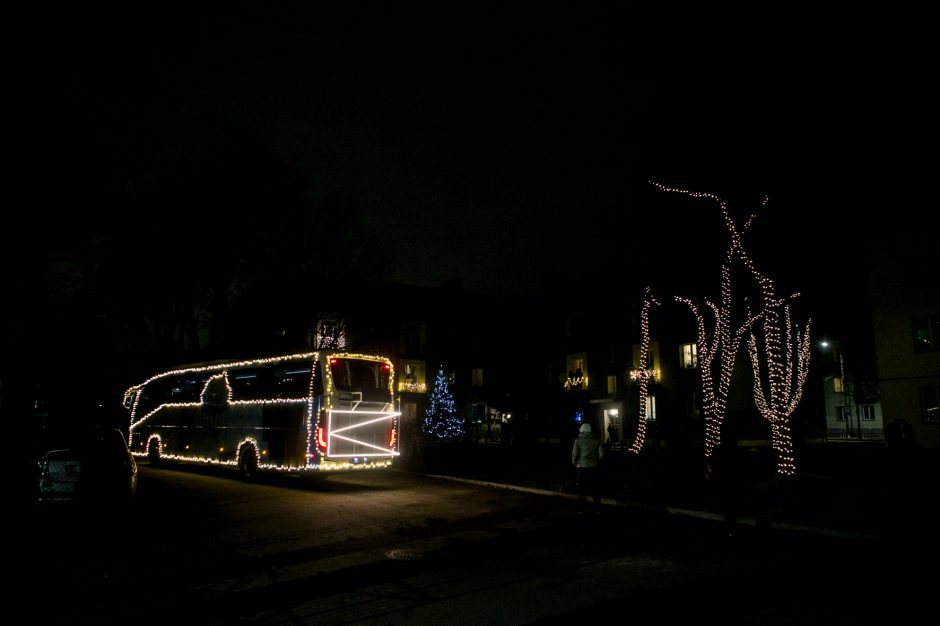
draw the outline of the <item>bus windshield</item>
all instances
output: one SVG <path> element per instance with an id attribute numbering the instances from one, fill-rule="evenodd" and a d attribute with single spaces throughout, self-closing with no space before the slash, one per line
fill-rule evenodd
<path id="1" fill-rule="evenodd" d="M 330 372 L 334 389 L 338 391 L 358 394 L 362 394 L 362 401 L 371 402 L 390 402 L 390 389 L 389 384 L 390 369 L 387 363 L 373 360 L 361 360 L 352 358 L 332 357 L 330 361 Z"/>

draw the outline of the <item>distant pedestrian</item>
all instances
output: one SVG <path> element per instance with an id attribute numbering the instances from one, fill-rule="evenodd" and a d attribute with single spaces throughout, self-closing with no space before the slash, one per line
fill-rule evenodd
<path id="1" fill-rule="evenodd" d="M 600 491 L 600 462 L 604 457 L 604 447 L 598 437 L 594 435 L 590 424 L 585 423 L 580 428 L 578 437 L 574 442 L 571 454 L 572 462 L 576 469 L 579 502 L 582 512 L 586 511 L 587 499 L 589 496 L 594 504 L 594 513 L 599 513 L 601 504 Z"/>
<path id="2" fill-rule="evenodd" d="M 609 422 L 607 429 L 608 437 L 608 442 L 610 446 L 614 446 L 618 441 L 617 430 L 613 422 Z"/>

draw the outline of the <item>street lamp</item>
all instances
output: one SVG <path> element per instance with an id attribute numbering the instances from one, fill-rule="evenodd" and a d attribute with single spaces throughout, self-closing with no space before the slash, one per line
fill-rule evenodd
<path id="1" fill-rule="evenodd" d="M 846 421 L 847 428 L 850 432 L 850 424 L 852 399 L 850 396 L 849 386 L 845 377 L 844 364 L 842 350 L 838 345 L 834 345 L 827 340 L 822 340 L 819 344 L 822 349 L 833 348 L 838 357 L 839 367 L 839 375 L 842 397 L 842 404 L 845 412 L 844 416 Z M 857 438 L 861 441 L 862 437 L 859 408 L 856 403 L 855 411 L 856 415 Z"/>

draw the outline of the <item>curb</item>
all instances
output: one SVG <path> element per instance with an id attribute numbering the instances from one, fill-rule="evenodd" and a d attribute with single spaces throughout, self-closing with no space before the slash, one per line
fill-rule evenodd
<path id="1" fill-rule="evenodd" d="M 768 521 L 742 515 L 737 521 L 738 525 L 751 526 L 766 525 L 767 529 L 789 532 L 794 532 L 847 540 L 869 540 L 878 539 L 875 534 L 826 528 L 786 522 Z M 632 501 L 624 501 L 602 496 L 601 501 L 603 505 L 627 508 L 639 508 L 664 511 L 672 515 L 691 517 L 718 522 L 724 522 L 724 516 L 718 513 L 675 507 L 650 505 Z M 552 496 L 576 500 L 578 495 L 570 493 L 538 488 L 437 474 L 422 474 L 430 478 L 439 479 L 523 492 L 537 495 Z"/>

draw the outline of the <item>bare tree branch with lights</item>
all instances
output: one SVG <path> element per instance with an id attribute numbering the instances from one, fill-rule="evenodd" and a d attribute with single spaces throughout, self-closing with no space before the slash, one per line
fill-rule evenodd
<path id="1" fill-rule="evenodd" d="M 732 237 L 732 248 L 741 263 L 747 268 L 760 290 L 763 308 L 760 314 L 762 333 L 759 337 L 750 323 L 748 350 L 753 372 L 754 400 L 759 412 L 770 424 L 772 445 L 777 455 L 777 472 L 790 477 L 796 473 L 790 419 L 800 400 L 809 369 L 811 347 L 810 338 L 811 319 L 808 319 L 804 330 L 792 323 L 789 301 L 800 296 L 796 293 L 787 298 L 779 298 L 773 281 L 758 270 L 741 243 L 741 238 L 725 206 L 722 202 L 726 225 Z"/>
<path id="2" fill-rule="evenodd" d="M 714 316 L 713 328 L 709 329 L 697 305 L 688 298 L 676 297 L 677 301 L 687 303 L 697 320 L 704 410 L 706 421 L 705 446 L 706 459 L 710 458 L 719 442 L 736 355 L 744 334 L 748 333 L 748 349 L 754 376 L 754 398 L 759 412 L 770 423 L 772 444 L 778 459 L 778 473 L 786 475 L 796 474 L 789 420 L 801 397 L 809 367 L 810 343 L 809 320 L 804 331 L 793 326 L 787 299 L 778 299 L 773 281 L 759 272 L 743 246 L 741 236 L 749 227 L 753 216 L 747 220 L 740 232 L 731 216 L 725 202 L 713 194 L 676 189 L 652 183 L 663 191 L 681 193 L 691 197 L 712 199 L 720 205 L 730 241 L 722 266 L 721 305 L 706 301 Z M 749 310 L 742 324 L 732 330 L 732 293 L 731 266 L 735 259 L 745 267 L 760 289 L 762 310 L 753 316 Z M 761 319 L 762 334 L 759 339 L 753 327 Z M 717 381 L 714 370 L 716 359 L 718 364 Z"/>
<path id="3" fill-rule="evenodd" d="M 717 305 L 709 300 L 705 300 L 705 305 L 712 314 L 711 326 L 697 303 L 687 297 L 675 296 L 676 300 L 689 306 L 697 322 L 697 337 L 703 399 L 703 413 L 705 417 L 705 460 L 710 459 L 721 438 L 721 429 L 725 416 L 728 396 L 738 350 L 745 334 L 759 316 L 748 316 L 744 322 L 732 330 L 731 311 L 732 295 L 730 262 L 733 248 L 729 248 L 722 266 L 721 304 Z"/>
<path id="4" fill-rule="evenodd" d="M 741 244 L 740 238 L 723 200 L 713 194 L 673 188 L 653 182 L 652 184 L 663 191 L 683 194 L 695 198 L 708 198 L 718 203 L 722 210 L 726 226 L 731 234 L 731 239 L 721 266 L 720 304 L 705 299 L 705 305 L 712 313 L 712 324 L 708 323 L 698 304 L 689 298 L 676 296 L 676 300 L 689 306 L 697 322 L 698 329 L 699 361 L 703 399 L 702 409 L 705 419 L 705 432 L 704 451 L 706 462 L 711 458 L 720 441 L 722 424 L 725 418 L 728 396 L 738 350 L 748 329 L 757 317 L 748 315 L 743 323 L 733 328 L 732 311 L 733 299 L 731 273 L 732 263 Z M 750 224 L 750 219 L 744 226 L 745 231 Z"/>

